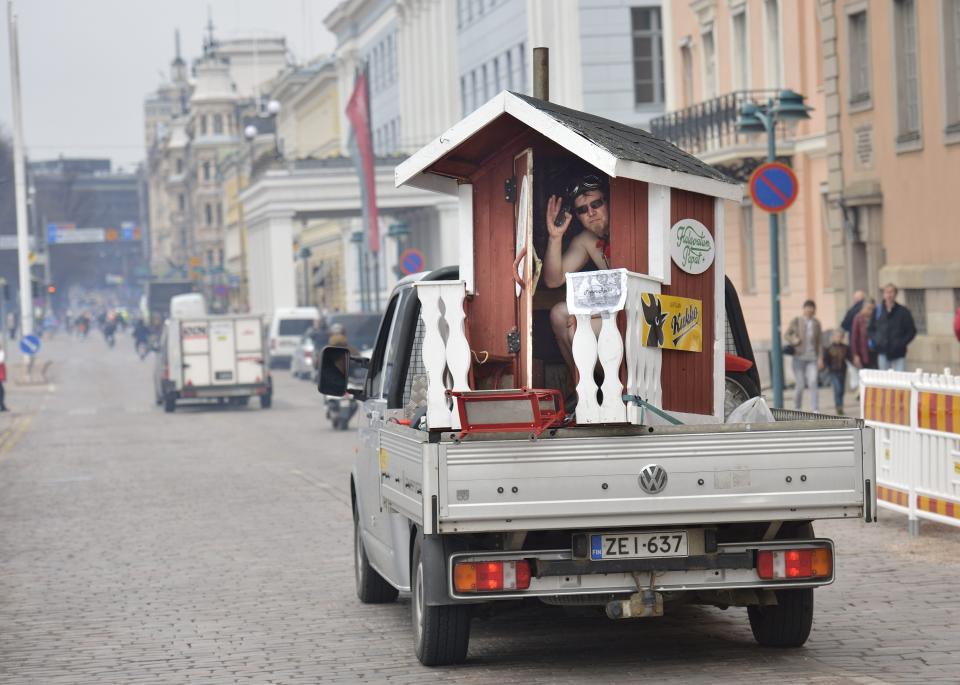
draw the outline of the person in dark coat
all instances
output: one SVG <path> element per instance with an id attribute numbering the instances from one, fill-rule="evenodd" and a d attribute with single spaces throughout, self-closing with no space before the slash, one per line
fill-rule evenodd
<path id="1" fill-rule="evenodd" d="M 861 290 L 856 290 L 853 295 L 853 304 L 847 311 L 841 323 L 841 327 L 846 333 L 851 334 L 853 327 L 855 318 L 860 313 L 867 295 Z"/>
<path id="2" fill-rule="evenodd" d="M 872 320 L 868 329 L 869 337 L 874 342 L 878 355 L 878 369 L 904 371 L 907 347 L 917 334 L 912 315 L 908 308 L 896 302 L 897 287 L 891 283 L 884 286 L 880 317 Z"/>

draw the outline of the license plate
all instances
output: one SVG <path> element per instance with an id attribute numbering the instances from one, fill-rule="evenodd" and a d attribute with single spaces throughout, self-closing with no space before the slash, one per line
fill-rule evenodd
<path id="1" fill-rule="evenodd" d="M 656 532 L 604 534 L 591 534 L 590 560 L 626 559 L 635 558 L 670 557 L 687 556 L 687 531 L 662 531 Z"/>
<path id="2" fill-rule="evenodd" d="M 215 371 L 215 380 L 220 381 L 232 380 L 233 376 L 233 371 Z"/>

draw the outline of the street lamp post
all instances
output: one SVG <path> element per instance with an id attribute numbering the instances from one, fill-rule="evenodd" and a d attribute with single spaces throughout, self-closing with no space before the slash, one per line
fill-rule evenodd
<path id="1" fill-rule="evenodd" d="M 804 96 L 790 90 L 781 90 L 775 98 L 769 98 L 766 104 L 747 102 L 742 105 L 736 125 L 738 130 L 745 133 L 756 133 L 767 132 L 767 162 L 776 161 L 776 124 L 780 121 L 793 121 L 811 118 L 808 113 L 812 108 L 803 103 Z M 783 408 L 783 366 L 781 336 L 780 330 L 781 326 L 778 213 L 770 212 L 769 217 L 769 230 L 771 273 L 771 307 L 772 313 L 771 374 L 775 407 Z"/>
<path id="2" fill-rule="evenodd" d="M 368 300 L 367 275 L 365 266 L 364 237 L 363 231 L 354 231 L 350 237 L 350 242 L 357 246 L 357 258 L 360 294 L 360 301 L 361 311 L 365 312 L 370 311 Z"/>
<path id="3" fill-rule="evenodd" d="M 311 248 L 307 246 L 302 246 L 298 252 L 298 255 L 302 261 L 304 296 L 304 306 L 310 306 L 309 258 L 312 256 L 312 252 Z"/>
<path id="4" fill-rule="evenodd" d="M 406 241 L 411 232 L 409 225 L 403 222 L 399 222 L 390 225 L 388 229 L 388 237 L 394 238 L 396 242 L 397 254 L 397 263 L 394 267 L 395 274 L 398 280 L 403 277 L 403 273 L 400 268 L 400 258 L 405 247 Z"/>

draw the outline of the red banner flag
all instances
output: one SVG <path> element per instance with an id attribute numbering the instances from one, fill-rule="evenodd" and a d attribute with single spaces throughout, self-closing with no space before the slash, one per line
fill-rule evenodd
<path id="1" fill-rule="evenodd" d="M 346 114 L 351 124 L 355 141 L 359 155 L 360 168 L 358 170 L 365 200 L 364 215 L 367 220 L 368 243 L 371 253 L 378 253 L 380 245 L 375 186 L 375 165 L 370 128 L 370 112 L 366 70 L 364 70 L 356 81 L 354 91 L 346 107 Z"/>

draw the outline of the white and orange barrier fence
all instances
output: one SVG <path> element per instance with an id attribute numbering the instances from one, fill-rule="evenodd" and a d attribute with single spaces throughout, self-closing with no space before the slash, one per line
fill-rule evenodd
<path id="1" fill-rule="evenodd" d="M 869 370 L 860 371 L 861 395 L 861 414 L 868 424 L 875 428 L 877 464 L 878 502 L 880 506 L 907 514 L 910 533 L 918 534 L 920 520 L 925 519 L 960 527 L 960 377 L 951 375 L 949 369 L 943 374 L 915 373 Z"/>

